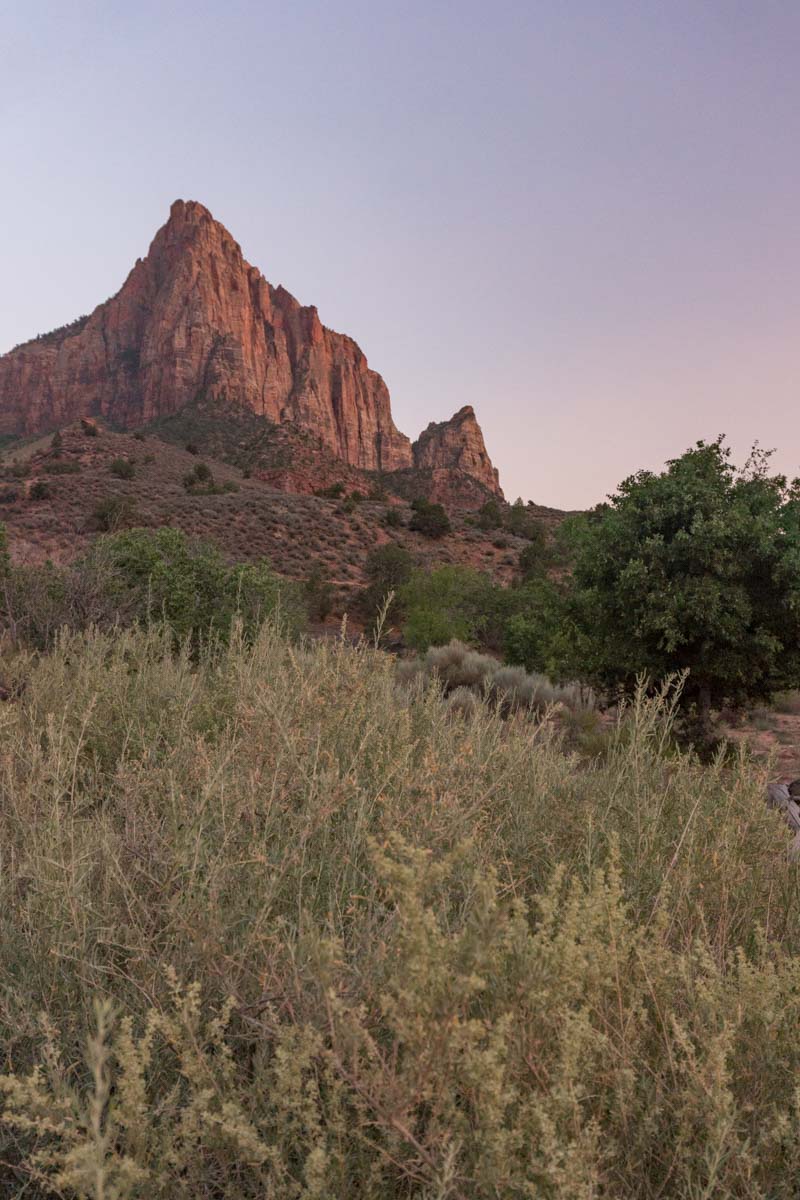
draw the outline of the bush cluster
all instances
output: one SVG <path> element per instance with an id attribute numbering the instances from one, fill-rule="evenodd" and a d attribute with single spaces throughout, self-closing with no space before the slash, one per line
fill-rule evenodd
<path id="1" fill-rule="evenodd" d="M 556 686 L 544 675 L 527 673 L 522 667 L 505 665 L 493 657 L 479 653 L 456 639 L 447 645 L 429 648 L 424 655 L 402 661 L 398 664 L 398 677 L 406 684 L 420 678 L 428 680 L 435 679 L 456 706 L 470 705 L 476 698 L 499 704 L 505 712 L 525 708 L 540 712 L 555 704 L 573 710 L 594 707 L 595 703 L 591 691 L 576 684 Z"/>
<path id="2" fill-rule="evenodd" d="M 444 507 L 439 503 L 432 503 L 421 497 L 414 500 L 411 505 L 412 515 L 408 528 L 413 531 L 418 532 L 431 539 L 440 539 L 451 531 L 451 523 Z"/>
<path id="3" fill-rule="evenodd" d="M 218 495 L 238 492 L 240 488 L 238 482 L 229 479 L 220 485 L 216 484 L 212 470 L 206 463 L 200 462 L 190 471 L 183 476 L 183 484 L 188 493 L 195 495 Z"/>
<path id="4" fill-rule="evenodd" d="M 305 614 L 301 590 L 278 579 L 267 562 L 229 566 L 215 546 L 189 538 L 177 529 L 163 528 L 155 530 L 132 529 L 100 537 L 83 557 L 62 567 L 54 564 L 11 566 L 3 541 L 0 559 L 0 624 L 17 644 L 43 650 L 52 646 L 60 630 L 80 631 L 91 626 L 109 630 L 117 625 L 156 624 L 167 628 L 175 641 L 196 647 L 205 640 L 228 640 L 237 621 L 246 637 L 252 637 L 264 619 L 278 620 L 287 630 L 297 633 L 303 626 Z"/>

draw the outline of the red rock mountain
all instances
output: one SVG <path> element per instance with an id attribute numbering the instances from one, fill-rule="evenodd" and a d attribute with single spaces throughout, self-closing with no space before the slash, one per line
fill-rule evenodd
<path id="1" fill-rule="evenodd" d="M 459 471 L 479 481 L 489 490 L 502 495 L 497 470 L 493 467 L 487 452 L 481 430 L 472 407 L 468 405 L 463 407 L 448 421 L 439 423 L 431 422 L 412 447 L 414 466 L 419 469 Z"/>
<path id="2" fill-rule="evenodd" d="M 276 423 L 291 422 L 314 433 L 339 459 L 360 469 L 391 471 L 417 466 L 463 470 L 497 493 L 499 486 L 472 409 L 463 409 L 449 422 L 429 426 L 413 450 L 408 438 L 394 427 L 387 386 L 352 339 L 322 326 L 316 308 L 302 306 L 282 286 L 274 287 L 243 258 L 239 245 L 200 203 L 179 200 L 173 204 L 168 222 L 156 234 L 146 258 L 138 260 L 120 291 L 86 318 L 23 345 L 0 358 L 0 433 L 29 435 L 45 432 L 82 416 L 101 416 L 120 428 L 133 428 L 171 414 L 199 398 L 243 405 Z"/>

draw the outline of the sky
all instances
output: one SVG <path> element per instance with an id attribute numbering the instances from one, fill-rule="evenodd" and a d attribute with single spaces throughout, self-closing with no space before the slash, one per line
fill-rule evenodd
<path id="1" fill-rule="evenodd" d="M 117 291 L 178 198 L 200 200 L 233 233 L 248 260 L 307 304 L 316 304 L 324 323 L 355 338 L 390 388 L 396 425 L 410 435 L 472 403 L 507 496 L 570 509 L 596 504 L 636 469 L 656 469 L 699 439 L 726 434 L 741 463 L 754 442 L 775 450 L 775 467 L 800 475 L 800 229 L 800 4 L 795 0 L 434 0 L 226 1 L 0 0 L 0 352 L 88 311 Z"/>

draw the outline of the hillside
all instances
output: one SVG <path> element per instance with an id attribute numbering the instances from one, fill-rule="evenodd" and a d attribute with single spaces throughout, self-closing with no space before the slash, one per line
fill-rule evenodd
<path id="1" fill-rule="evenodd" d="M 411 514 L 409 502 L 383 488 L 384 480 L 346 466 L 324 451 L 310 434 L 287 425 L 273 426 L 254 416 L 239 424 L 215 409 L 186 412 L 139 433 L 117 432 L 101 424 L 76 422 L 60 431 L 61 447 L 54 451 L 50 435 L 5 450 L 0 491 L 0 519 L 7 525 L 13 555 L 18 561 L 63 560 L 74 556 L 100 529 L 94 514 L 99 504 L 116 496 L 130 505 L 123 523 L 150 526 L 169 525 L 215 542 L 232 562 L 266 557 L 287 578 L 304 579 L 316 561 L 340 589 L 337 610 L 342 612 L 353 590 L 363 585 L 366 556 L 373 547 L 392 540 L 407 547 L 420 565 L 459 563 L 475 566 L 506 582 L 512 578 L 524 540 L 505 532 L 480 530 L 468 511 L 452 510 L 452 532 L 436 542 L 406 528 Z M 182 481 L 202 461 L 210 467 L 216 487 L 236 489 L 218 494 L 191 494 Z M 537 519 L 552 528 L 564 516 L 556 510 L 531 510 Z M 342 497 L 326 498 L 309 493 L 339 483 L 345 488 Z M 133 479 L 119 478 L 112 471 L 119 459 L 133 464 Z M 391 509 L 401 524 L 390 528 L 385 521 Z M 367 498 L 360 501 L 347 500 L 355 491 Z M 186 451 L 187 443 L 203 454 Z"/>

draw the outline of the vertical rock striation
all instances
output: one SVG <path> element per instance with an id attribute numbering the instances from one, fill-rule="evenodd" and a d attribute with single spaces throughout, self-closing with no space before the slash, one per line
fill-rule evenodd
<path id="1" fill-rule="evenodd" d="M 119 292 L 83 319 L 14 349 L 0 359 L 0 434 L 39 434 L 83 416 L 101 416 L 121 428 L 132 428 L 169 415 L 200 398 L 244 406 L 276 423 L 291 422 L 314 433 L 335 456 L 360 469 L 390 472 L 415 466 L 454 469 L 473 475 L 494 491 L 500 490 L 471 407 L 463 409 L 449 422 L 429 426 L 414 447 L 393 423 L 388 388 L 352 339 L 323 327 L 315 307 L 304 307 L 282 287 L 274 287 L 243 258 L 239 245 L 201 204 L 176 200 L 168 220 L 156 235 L 145 258 L 139 259 Z"/>

